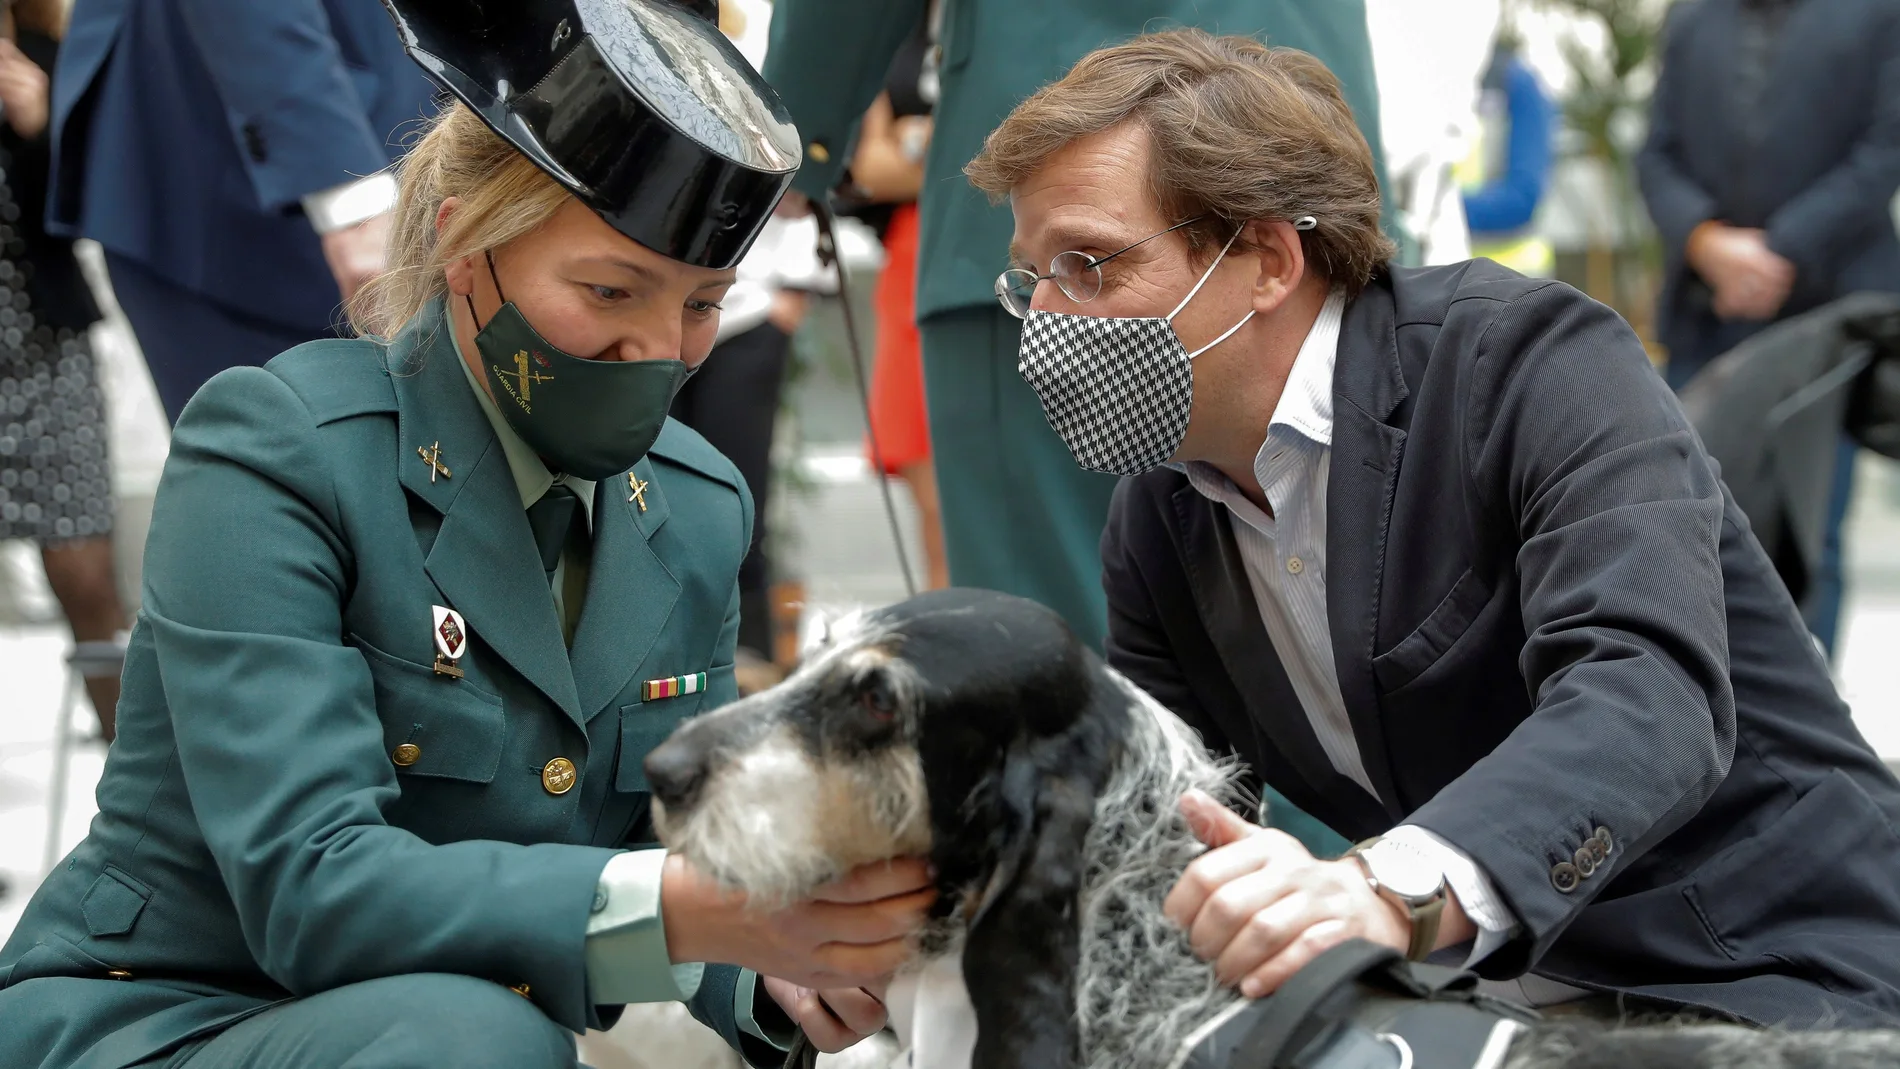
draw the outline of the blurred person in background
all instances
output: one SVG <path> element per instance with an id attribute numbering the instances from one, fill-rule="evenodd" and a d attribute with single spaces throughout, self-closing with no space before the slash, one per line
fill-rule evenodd
<path id="1" fill-rule="evenodd" d="M 871 203 L 857 214 L 876 229 L 887 256 L 875 289 L 876 339 L 869 417 L 874 450 L 867 440 L 867 460 L 881 466 L 880 477 L 902 477 L 917 508 L 927 588 L 936 589 L 950 585 L 935 472 L 932 462 L 919 333 L 915 313 L 919 218 L 917 201 L 924 179 L 924 158 L 931 136 L 931 100 L 925 96 L 924 67 L 929 44 L 927 22 L 921 21 L 894 58 L 883 90 L 863 118 L 849 173 L 850 189 Z"/>
<path id="2" fill-rule="evenodd" d="M 1536 213 L 1546 190 L 1553 161 L 1556 109 L 1536 74 L 1523 59 L 1514 33 L 1502 32 L 1482 80 L 1477 127 L 1470 155 L 1460 169 L 1464 213 L 1470 232 L 1472 256 L 1487 258 L 1528 277 L 1551 277 L 1556 266 L 1552 243 L 1532 229 Z"/>
<path id="3" fill-rule="evenodd" d="M 921 197 L 916 301 L 930 436 L 951 583 L 1027 596 L 1060 612 L 1081 640 L 1100 651 L 1108 627 L 1099 548 L 1116 477 L 1079 468 L 1017 370 L 1022 324 L 998 306 L 994 280 L 1010 261 L 1011 214 L 1007 206 L 993 205 L 961 176 L 1001 117 L 1095 48 L 1175 23 L 1249 34 L 1315 54 L 1337 75 L 1357 121 L 1375 146 L 1374 168 L 1384 178 L 1376 151 L 1380 109 L 1363 0 L 1042 0 L 894 0 L 869 6 L 852 0 L 776 0 L 766 76 L 788 106 L 805 140 L 804 162 L 792 189 L 806 198 L 823 198 L 838 185 L 863 115 L 883 89 L 892 59 L 922 17 L 931 27 L 925 74 L 937 87 Z M 1264 800 L 1269 819 L 1319 852 L 1339 853 L 1348 844 L 1269 789 Z"/>
<path id="4" fill-rule="evenodd" d="M 1637 163 L 1642 193 L 1665 246 L 1666 268 L 1658 306 L 1660 340 L 1669 352 L 1665 378 L 1678 391 L 1707 363 L 1773 321 L 1800 314 L 1854 291 L 1900 292 L 1900 251 L 1890 207 L 1900 182 L 1900 0 L 1688 0 L 1672 9 L 1665 25 L 1660 74 L 1651 105 L 1649 134 Z M 1814 474 L 1834 481 L 1826 541 L 1807 622 L 1816 639 L 1832 651 L 1839 619 L 1842 587 L 1840 529 L 1850 496 L 1854 448 L 1843 440 L 1834 472 Z"/>
<path id="5" fill-rule="evenodd" d="M 774 663 L 774 625 L 768 515 L 772 493 L 772 450 L 785 380 L 792 356 L 792 339 L 807 314 L 810 294 L 836 292 L 835 277 L 816 260 L 816 223 L 779 214 L 768 220 L 738 269 L 737 279 L 724 298 L 715 350 L 702 369 L 679 390 L 670 415 L 697 431 L 738 467 L 751 491 L 759 518 L 739 573 L 740 611 L 737 663 L 740 693 L 751 693 L 777 682 L 782 675 Z M 719 27 L 755 68 L 763 63 L 769 32 L 771 4 L 752 0 L 725 0 L 719 6 Z"/>
<path id="6" fill-rule="evenodd" d="M 224 367 L 260 364 L 297 343 L 334 334 L 340 302 L 381 268 L 395 186 L 388 173 L 400 124 L 431 113 L 431 89 L 402 51 L 377 0 L 75 0 L 52 105 L 53 165 L 47 223 L 55 232 L 96 239 L 103 247 L 113 289 L 136 334 L 168 419 L 174 421 L 198 387 Z"/>
<path id="7" fill-rule="evenodd" d="M 88 329 L 101 315 L 67 238 L 47 235 L 43 218 L 48 172 L 49 71 L 54 70 L 64 13 L 60 0 L 19 0 L 0 9 L 0 175 L 0 540 L 27 539 L 39 544 L 47 578 L 77 641 L 108 641 L 125 626 L 124 612 L 116 584 L 111 536 L 114 514 L 107 453 L 108 426 Z M 112 675 L 87 677 L 84 682 L 105 740 L 114 738 L 119 679 Z"/>

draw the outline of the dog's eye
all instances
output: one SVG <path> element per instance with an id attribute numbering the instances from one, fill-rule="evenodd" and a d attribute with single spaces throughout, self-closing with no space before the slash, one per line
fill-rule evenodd
<path id="1" fill-rule="evenodd" d="M 878 720 L 889 720 L 894 716 L 895 703 L 890 693 L 881 686 L 873 686 L 860 693 L 860 703 L 865 711 Z"/>

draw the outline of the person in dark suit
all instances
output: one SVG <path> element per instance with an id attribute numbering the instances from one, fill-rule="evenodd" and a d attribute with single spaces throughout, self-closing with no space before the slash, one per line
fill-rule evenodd
<path id="1" fill-rule="evenodd" d="M 1022 371 L 1080 464 L 1122 473 L 1102 543 L 1109 662 L 1292 800 L 1360 845 L 1333 861 L 1193 795 L 1182 806 L 1211 851 L 1193 863 L 1167 902 L 1196 949 L 1248 994 L 1267 993 L 1322 950 L 1352 936 L 1474 967 L 1500 994 L 1538 1004 L 1607 996 L 1791 1026 L 1900 1024 L 1900 786 L 1856 731 L 1791 601 L 1636 336 L 1616 314 L 1557 281 L 1526 279 L 1484 259 L 1418 270 L 1388 266 L 1371 159 L 1330 74 L 1312 57 L 1239 38 L 1175 32 L 1096 52 L 1001 123 L 969 170 L 980 189 L 1011 198 L 1018 263 L 998 284 L 1005 307 L 1024 316 Z"/>
<path id="2" fill-rule="evenodd" d="M 1673 7 L 1665 25 L 1660 76 L 1650 107 L 1650 132 L 1636 163 L 1641 190 L 1662 239 L 1667 265 L 1658 304 L 1661 340 L 1668 349 L 1667 380 L 1678 391 L 1706 364 L 1767 325 L 1857 291 L 1900 292 L 1900 249 L 1890 208 L 1900 181 L 1900 0 L 1691 0 Z M 1809 627 L 1826 648 L 1833 647 L 1841 600 L 1840 527 L 1851 491 L 1853 448 L 1844 443 L 1835 464 L 1834 506 L 1818 581 L 1824 593 L 1809 603 Z"/>
<path id="3" fill-rule="evenodd" d="M 56 231 L 101 242 L 115 293 L 136 333 L 168 418 L 174 421 L 197 388 L 224 367 L 259 364 L 297 343 L 334 335 L 340 303 L 381 266 L 396 186 L 385 171 L 397 154 L 402 124 L 432 113 L 430 84 L 405 57 L 378 0 L 76 0 L 54 84 L 53 165 L 47 223 Z"/>

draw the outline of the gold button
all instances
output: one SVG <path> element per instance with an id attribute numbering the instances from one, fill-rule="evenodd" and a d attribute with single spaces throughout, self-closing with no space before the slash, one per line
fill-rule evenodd
<path id="1" fill-rule="evenodd" d="M 1287 564 L 1287 569 L 1291 574 L 1298 575 L 1302 573 L 1304 569 L 1304 565 L 1302 560 L 1296 556 L 1288 559 Z"/>
<path id="2" fill-rule="evenodd" d="M 400 767 L 408 767 L 413 765 L 420 759 L 421 751 L 419 746 L 410 743 L 406 743 L 397 747 L 392 753 L 391 758 L 394 764 Z"/>
<path id="3" fill-rule="evenodd" d="M 527 982 L 510 987 L 511 991 L 525 998 L 531 998 L 531 987 Z"/>
<path id="4" fill-rule="evenodd" d="M 553 795 L 562 795 L 571 790 L 577 778 L 575 766 L 569 759 L 558 757 L 549 761 L 542 770 L 542 780 L 545 791 Z"/>
<path id="5" fill-rule="evenodd" d="M 807 152 L 810 159 L 814 162 L 820 164 L 828 163 L 830 156 L 828 148 L 821 142 L 814 141 L 809 144 Z"/>
<path id="6" fill-rule="evenodd" d="M 132 975 L 129 971 L 121 969 L 110 969 L 106 974 L 108 978 L 123 981 L 131 981 Z"/>

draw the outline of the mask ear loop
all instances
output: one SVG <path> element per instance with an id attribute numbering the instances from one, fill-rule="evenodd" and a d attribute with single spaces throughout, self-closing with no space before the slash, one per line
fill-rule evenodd
<path id="1" fill-rule="evenodd" d="M 492 256 L 492 250 L 484 250 L 485 259 L 494 285 L 501 302 L 505 304 L 507 300 L 500 286 L 498 277 L 494 268 Z M 471 322 L 477 327 L 478 333 L 483 327 L 475 311 L 472 301 L 472 294 L 465 294 L 464 296 L 471 318 Z"/>
<path id="2" fill-rule="evenodd" d="M 1244 223 L 1241 228 L 1237 228 L 1214 261 L 1193 288 L 1167 318 L 1170 322 L 1192 299 L 1211 276 L 1244 228 Z M 1231 328 L 1212 341 L 1191 353 L 1187 354 L 1187 359 L 1192 360 L 1230 337 L 1245 325 L 1254 315 L 1254 310 L 1250 309 L 1247 314 Z"/>

